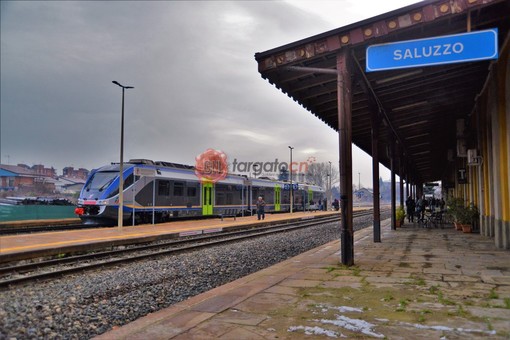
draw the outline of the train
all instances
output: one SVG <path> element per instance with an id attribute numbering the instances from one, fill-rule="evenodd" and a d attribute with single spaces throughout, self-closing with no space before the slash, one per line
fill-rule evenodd
<path id="1" fill-rule="evenodd" d="M 317 202 L 325 198 L 325 190 L 318 186 L 305 183 L 292 183 L 266 178 L 250 178 L 244 175 L 228 174 L 225 178 L 215 182 L 202 181 L 196 176 L 194 166 L 144 159 L 132 159 L 123 164 L 123 221 L 125 225 L 166 222 L 177 219 L 211 217 L 225 215 L 245 216 L 255 214 L 256 210 L 255 203 L 259 196 L 263 197 L 266 203 L 266 213 L 290 212 L 290 196 L 292 191 L 294 211 L 314 209 Z M 91 171 L 80 193 L 75 211 L 85 225 L 116 225 L 119 217 L 119 182 L 120 163 L 112 163 Z"/>

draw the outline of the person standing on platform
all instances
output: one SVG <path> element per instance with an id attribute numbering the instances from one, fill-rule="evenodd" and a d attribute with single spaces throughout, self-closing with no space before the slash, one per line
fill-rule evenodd
<path id="1" fill-rule="evenodd" d="M 408 222 L 414 222 L 415 208 L 415 204 L 416 206 L 414 199 L 410 196 L 407 197 L 406 204 L 407 212 Z"/>
<path id="2" fill-rule="evenodd" d="M 416 203 L 416 211 L 418 214 L 418 218 L 422 220 L 424 219 L 425 210 L 426 206 L 425 200 L 425 196 L 421 196 Z"/>
<path id="3" fill-rule="evenodd" d="M 339 203 L 338 199 L 335 198 L 335 199 L 332 204 L 336 212 L 337 211 L 339 210 Z"/>
<path id="4" fill-rule="evenodd" d="M 264 220 L 265 216 L 265 202 L 261 196 L 259 196 L 257 201 L 256 202 L 257 212 L 258 220 Z"/>

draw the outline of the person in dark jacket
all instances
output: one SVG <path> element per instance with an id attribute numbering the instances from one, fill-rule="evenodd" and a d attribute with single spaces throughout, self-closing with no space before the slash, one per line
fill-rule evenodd
<path id="1" fill-rule="evenodd" d="M 256 202 L 257 212 L 258 220 L 264 220 L 265 216 L 265 202 L 261 196 L 259 196 L 257 201 Z"/>
<path id="2" fill-rule="evenodd" d="M 407 197 L 406 204 L 407 214 L 408 222 L 414 222 L 415 208 L 416 205 L 414 199 L 410 196 Z"/>
<path id="3" fill-rule="evenodd" d="M 338 199 L 335 199 L 332 204 L 336 212 L 337 211 L 339 210 L 339 203 Z"/>

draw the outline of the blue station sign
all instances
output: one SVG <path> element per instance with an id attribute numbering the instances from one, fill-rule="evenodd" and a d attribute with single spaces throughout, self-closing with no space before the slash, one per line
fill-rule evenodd
<path id="1" fill-rule="evenodd" d="M 498 59 L 498 29 L 493 29 L 436 37 L 383 44 L 372 45 L 367 48 L 366 53 L 366 72 L 427 66 L 483 60 L 494 59 Z"/>

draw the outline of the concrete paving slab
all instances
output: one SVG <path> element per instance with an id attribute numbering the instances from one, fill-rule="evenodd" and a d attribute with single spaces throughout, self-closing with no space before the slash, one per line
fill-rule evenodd
<path id="1" fill-rule="evenodd" d="M 258 294 L 251 297 L 236 306 L 236 310 L 247 312 L 268 314 L 275 306 L 292 304 L 297 301 L 297 297 L 289 296 L 289 295 L 269 293 L 265 292 Z"/>
<path id="2" fill-rule="evenodd" d="M 177 328 L 182 333 L 168 337 L 175 339 L 324 339 L 329 337 L 407 339 L 510 339 L 510 283 L 507 279 L 509 275 L 510 252 L 496 249 L 492 240 L 479 235 L 458 233 L 453 228 L 435 229 L 424 229 L 408 226 L 394 230 L 389 229 L 389 221 L 383 221 L 382 243 L 372 243 L 370 228 L 355 233 L 356 249 L 355 265 L 347 268 L 339 263 L 338 240 L 244 278 L 201 298 L 195 297 L 192 303 L 184 302 L 185 309 L 179 312 L 169 310 L 168 321 L 163 322 L 158 314 L 157 331 L 165 332 L 164 325 Z M 104 335 L 103 339 L 118 339 L 124 326 Z M 172 320 L 181 313 L 194 313 L 178 322 Z M 404 256 L 414 259 L 413 265 L 402 265 Z M 142 333 L 138 331 L 131 334 L 138 336 Z M 436 261 L 441 257 L 445 262 Z M 197 314 L 200 309 L 202 317 Z"/>
<path id="3" fill-rule="evenodd" d="M 226 311 L 220 315 L 216 318 L 215 317 L 215 322 L 232 323 L 230 324 L 255 326 L 267 319 L 267 316 L 264 315 L 247 312 L 248 308 L 243 306 L 242 304 L 237 307 L 241 309 L 230 309 Z M 246 307 L 247 302 L 243 302 Z"/>
<path id="4" fill-rule="evenodd" d="M 298 295 L 298 288 L 293 287 L 279 286 L 274 286 L 269 288 L 264 292 L 270 293 L 287 295 L 294 296 Z"/>
<path id="5" fill-rule="evenodd" d="M 281 285 L 291 287 L 295 287 L 299 288 L 306 287 L 315 287 L 321 284 L 324 281 L 314 280 L 301 280 L 291 279 L 287 279 L 282 282 Z"/>
<path id="6" fill-rule="evenodd" d="M 337 288 L 335 289 L 349 287 L 358 289 L 362 287 L 363 283 L 359 280 L 357 281 L 325 281 L 320 284 L 321 289 L 322 288 Z"/>
<path id="7" fill-rule="evenodd" d="M 239 325 L 220 322 L 218 321 L 210 322 L 212 321 L 204 321 L 203 323 L 192 329 L 188 331 L 171 338 L 171 339 L 176 340 L 199 340 L 220 339 L 224 335 L 229 332 L 238 328 L 239 328 Z M 151 340 L 149 339 L 142 339 L 145 340 Z"/>

